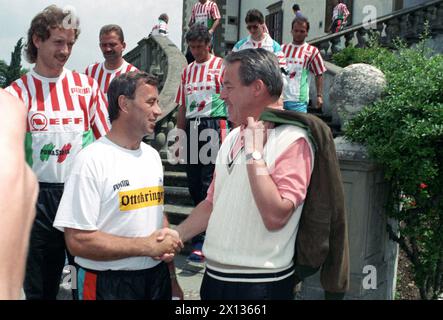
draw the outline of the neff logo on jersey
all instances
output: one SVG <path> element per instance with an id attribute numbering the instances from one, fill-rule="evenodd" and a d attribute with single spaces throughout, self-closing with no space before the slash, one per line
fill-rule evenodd
<path id="1" fill-rule="evenodd" d="M 71 144 L 67 144 L 62 147 L 62 149 L 55 149 L 55 145 L 51 143 L 44 146 L 43 147 L 40 152 L 40 160 L 43 162 L 48 161 L 50 156 L 56 156 L 58 157 L 57 161 L 58 163 L 62 163 L 65 161 L 67 157 L 70 153 L 72 146 Z"/>
<path id="2" fill-rule="evenodd" d="M 119 192 L 119 196 L 120 210 L 121 212 L 134 210 L 149 207 L 163 205 L 164 203 L 164 189 L 161 185 L 157 187 L 151 187 L 145 188 L 129 191 Z"/>
<path id="3" fill-rule="evenodd" d="M 119 183 L 118 183 L 113 186 L 113 190 L 116 191 L 124 187 L 126 187 L 130 186 L 130 184 L 129 180 L 124 180 Z"/>

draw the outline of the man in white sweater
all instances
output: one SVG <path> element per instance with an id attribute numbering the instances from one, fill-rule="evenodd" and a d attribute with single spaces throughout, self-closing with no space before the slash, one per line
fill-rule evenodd
<path id="1" fill-rule="evenodd" d="M 272 124 L 259 121 L 259 117 L 265 108 L 275 103 L 281 95 L 283 83 L 276 56 L 263 49 L 247 49 L 232 54 L 225 58 L 226 69 L 222 97 L 228 105 L 230 120 L 240 125 L 228 135 L 219 152 L 213 181 L 208 191 L 208 196 L 177 229 L 182 240 L 186 241 L 194 235 L 206 230 L 206 240 L 202 250 L 208 262 L 200 293 L 202 300 L 231 299 L 261 300 L 268 299 L 293 299 L 294 269 L 292 260 L 294 253 L 294 245 L 300 217 L 310 180 L 314 158 L 313 150 L 305 130 L 295 126 L 283 125 L 274 128 Z"/>

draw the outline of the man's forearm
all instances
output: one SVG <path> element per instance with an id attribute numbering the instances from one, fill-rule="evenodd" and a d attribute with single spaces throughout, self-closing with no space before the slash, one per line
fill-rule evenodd
<path id="1" fill-rule="evenodd" d="M 251 163 L 247 164 L 248 175 L 251 188 L 254 199 L 267 229 L 272 230 L 277 230 L 282 228 L 288 221 L 294 209 L 294 205 L 291 201 L 282 198 L 277 187 L 269 174 L 268 169 L 264 160 L 257 161 L 253 160 Z"/>
<path id="2" fill-rule="evenodd" d="M 186 109 L 185 107 L 180 105 L 178 108 L 177 121 L 177 129 L 184 130 L 185 130 L 186 122 Z"/>
<path id="3" fill-rule="evenodd" d="M 220 19 L 216 19 L 214 22 L 214 23 L 210 30 L 213 32 L 211 33 L 215 33 L 216 30 L 220 24 Z"/>
<path id="4" fill-rule="evenodd" d="M 171 249 L 171 239 L 167 238 L 162 242 L 157 242 L 155 233 L 147 237 L 136 237 L 132 238 L 126 237 L 121 237 L 98 231 L 91 232 L 87 232 L 66 228 L 65 235 L 66 242 L 72 255 L 88 259 L 99 261 L 106 261 L 117 260 L 132 257 L 148 256 L 153 257 L 161 256 L 167 251 Z"/>
<path id="5" fill-rule="evenodd" d="M 182 241 L 184 242 L 190 240 L 194 236 L 206 230 L 210 216 L 211 212 L 212 212 L 213 206 L 208 200 L 203 200 L 198 206 L 194 208 L 189 217 L 176 228 L 179 234 Z"/>
<path id="6" fill-rule="evenodd" d="M 316 87 L 317 92 L 317 96 L 323 96 L 323 75 L 319 75 L 315 77 Z"/>

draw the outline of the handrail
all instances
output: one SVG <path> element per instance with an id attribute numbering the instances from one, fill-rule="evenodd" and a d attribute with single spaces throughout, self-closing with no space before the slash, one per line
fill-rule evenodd
<path id="1" fill-rule="evenodd" d="M 340 50 L 339 44 L 344 37 L 346 46 L 350 45 L 354 39 L 354 34 L 357 34 L 357 46 L 362 47 L 366 45 L 367 40 L 365 36 L 371 28 L 367 25 L 374 23 L 377 28 L 371 29 L 379 34 L 382 44 L 388 46 L 392 45 L 392 41 L 398 36 L 413 43 L 418 39 L 424 28 L 424 21 L 429 20 L 431 31 L 443 31 L 443 0 L 434 0 L 405 9 L 377 18 L 374 22 L 363 23 L 347 28 L 337 33 L 332 34 L 312 39 L 309 43 L 320 48 L 325 59 L 329 57 Z M 329 46 L 333 53 L 328 55 Z"/>

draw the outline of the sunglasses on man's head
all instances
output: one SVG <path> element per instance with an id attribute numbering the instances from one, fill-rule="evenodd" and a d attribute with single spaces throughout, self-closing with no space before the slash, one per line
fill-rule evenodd
<path id="1" fill-rule="evenodd" d="M 247 29 L 250 30 L 257 30 L 259 27 L 259 25 L 247 25 Z"/>

